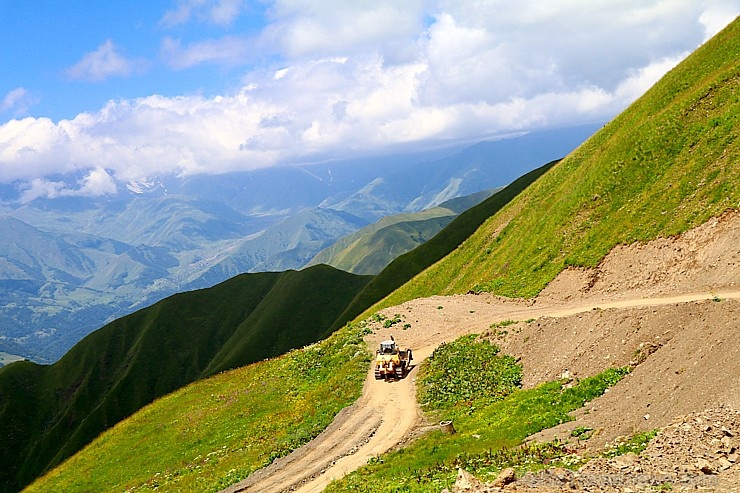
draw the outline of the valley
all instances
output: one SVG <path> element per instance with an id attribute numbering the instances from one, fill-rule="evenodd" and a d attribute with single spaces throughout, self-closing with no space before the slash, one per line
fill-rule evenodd
<path id="1" fill-rule="evenodd" d="M 4 352 L 0 352 L 0 366 L 3 366 L 16 361 L 20 361 L 24 359 L 23 357 Z"/>
<path id="2" fill-rule="evenodd" d="M 179 292 L 210 287 L 241 273 L 271 272 L 298 269 L 322 263 L 360 274 L 377 274 L 393 259 L 430 239 L 458 215 L 521 175 L 553 159 L 561 158 L 587 138 L 598 126 L 589 124 L 571 128 L 534 132 L 506 139 L 422 152 L 272 168 L 220 175 L 158 176 L 144 183 L 117 183 L 117 192 L 98 197 L 41 197 L 25 200 L 22 183 L 0 189 L 0 326 L 0 350 L 40 363 L 54 363 L 88 333 L 111 321 Z M 331 249 L 337 241 L 356 233 L 352 245 Z M 80 178 L 74 174 L 57 178 L 72 185 Z"/>

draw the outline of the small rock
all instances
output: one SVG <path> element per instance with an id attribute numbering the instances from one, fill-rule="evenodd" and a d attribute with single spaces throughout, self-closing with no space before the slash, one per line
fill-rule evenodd
<path id="1" fill-rule="evenodd" d="M 458 467 L 458 472 L 455 484 L 453 490 L 455 492 L 459 492 L 471 490 L 475 487 L 480 485 L 480 481 L 471 474 L 463 469 Z"/>
<path id="2" fill-rule="evenodd" d="M 499 474 L 492 484 L 495 487 L 501 487 L 510 484 L 516 480 L 516 471 L 512 468 L 504 468 Z"/>
<path id="3" fill-rule="evenodd" d="M 740 458 L 740 457 L 737 453 L 733 453 L 727 456 L 727 460 L 731 462 L 732 463 L 737 463 Z"/>
<path id="4" fill-rule="evenodd" d="M 552 473 L 555 477 L 555 478 L 564 483 L 570 481 L 573 477 L 574 473 L 567 469 L 559 467 L 552 469 Z"/>
<path id="5" fill-rule="evenodd" d="M 720 430 L 724 435 L 728 437 L 732 437 L 734 436 L 733 432 L 729 429 L 723 426 L 722 426 Z"/>
<path id="6" fill-rule="evenodd" d="M 612 462 L 615 467 L 619 469 L 627 469 L 635 466 L 639 459 L 637 455 L 633 453 L 627 453 L 620 456 L 615 457 Z"/>
<path id="7" fill-rule="evenodd" d="M 695 467 L 702 472 L 707 475 L 716 474 L 715 470 L 712 466 L 710 462 L 703 458 L 699 458 L 695 463 Z"/>
<path id="8" fill-rule="evenodd" d="M 729 460 L 724 458 L 720 458 L 718 461 L 718 471 L 721 472 L 725 470 L 731 468 L 732 464 Z"/>

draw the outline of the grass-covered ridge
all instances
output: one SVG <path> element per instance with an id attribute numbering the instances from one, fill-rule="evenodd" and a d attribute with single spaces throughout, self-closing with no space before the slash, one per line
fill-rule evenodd
<path id="1" fill-rule="evenodd" d="M 466 336 L 438 348 L 428 362 L 423 363 L 418 379 L 419 397 L 431 421 L 452 420 L 457 433 L 449 435 L 441 431 L 432 431 L 405 448 L 375 458 L 367 465 L 328 486 L 326 493 L 352 492 L 436 492 L 454 485 L 458 467 L 462 467 L 481 478 L 493 478 L 502 468 L 512 466 L 522 471 L 542 468 L 544 459 L 560 461 L 567 465 L 568 448 L 558 443 L 518 448 L 524 439 L 534 433 L 572 419 L 568 413 L 582 406 L 616 384 L 629 370 L 625 368 L 615 368 L 568 386 L 559 381 L 550 382 L 528 390 L 518 390 L 521 369 L 510 356 L 500 355 L 497 348 L 485 340 L 477 340 L 476 336 Z M 463 384 L 463 374 L 482 376 L 473 390 Z"/>
<path id="2" fill-rule="evenodd" d="M 80 452 L 24 490 L 28 492 L 111 491 L 195 491 L 202 492 L 217 491 L 244 478 L 249 474 L 312 439 L 330 423 L 336 413 L 359 397 L 365 379 L 370 355 L 362 339 L 362 327 L 351 326 L 339 331 L 327 339 L 280 357 L 233 370 L 190 385 L 158 400 L 103 434 Z"/>
<path id="3" fill-rule="evenodd" d="M 412 298 L 476 291 L 489 291 L 508 296 L 527 297 L 535 295 L 566 266 L 594 266 L 617 244 L 644 241 L 685 231 L 730 208 L 740 207 L 740 96 L 740 20 L 736 20 L 670 72 L 641 98 L 513 200 L 451 254 L 404 286 L 383 302 L 383 306 L 391 306 Z"/>

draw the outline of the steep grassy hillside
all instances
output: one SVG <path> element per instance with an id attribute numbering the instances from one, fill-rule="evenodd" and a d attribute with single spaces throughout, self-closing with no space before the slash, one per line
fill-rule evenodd
<path id="1" fill-rule="evenodd" d="M 28 488 L 28 492 L 74 492 L 133 491 L 214 492 L 239 480 L 314 437 L 329 424 L 337 412 L 359 396 L 365 378 L 369 356 L 360 327 L 342 329 L 327 339 L 275 359 L 264 361 L 199 381 L 158 400 L 103 434 L 87 447 Z"/>
<path id="2" fill-rule="evenodd" d="M 570 266 L 594 266 L 614 245 L 676 234 L 686 230 L 729 208 L 740 207 L 740 96 L 740 20 L 737 20 L 669 73 L 642 97 L 487 222 L 446 259 L 426 271 L 384 301 L 383 305 L 394 305 L 405 300 L 437 294 L 463 293 L 469 290 L 488 291 L 511 296 L 531 296 L 536 294 L 564 268 Z"/>
<path id="3" fill-rule="evenodd" d="M 369 278 L 352 275 L 324 265 L 298 272 L 270 273 L 242 275 L 209 289 L 178 294 L 112 323 L 88 336 L 53 366 L 41 366 L 26 361 L 0 368 L 0 491 L 14 491 L 87 444 L 100 433 L 153 400 L 189 383 L 220 371 L 274 356 L 318 340 Z"/>

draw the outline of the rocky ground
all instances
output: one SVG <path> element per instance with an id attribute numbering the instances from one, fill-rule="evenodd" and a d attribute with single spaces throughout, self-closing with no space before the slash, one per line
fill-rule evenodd
<path id="1" fill-rule="evenodd" d="M 721 406 L 674 419 L 671 424 L 662 428 L 658 434 L 640 454 L 629 453 L 611 458 L 600 457 L 591 460 L 577 470 L 554 468 L 516 478 L 513 470 L 504 470 L 494 483 L 485 485 L 463 471 L 459 472 L 457 481 L 453 491 L 475 493 L 512 492 L 583 492 L 628 493 L 666 491 L 714 491 L 731 492 L 740 491 L 739 439 L 740 425 L 740 412 L 727 406 Z M 619 437 L 612 446 L 616 446 L 625 440 Z"/>

